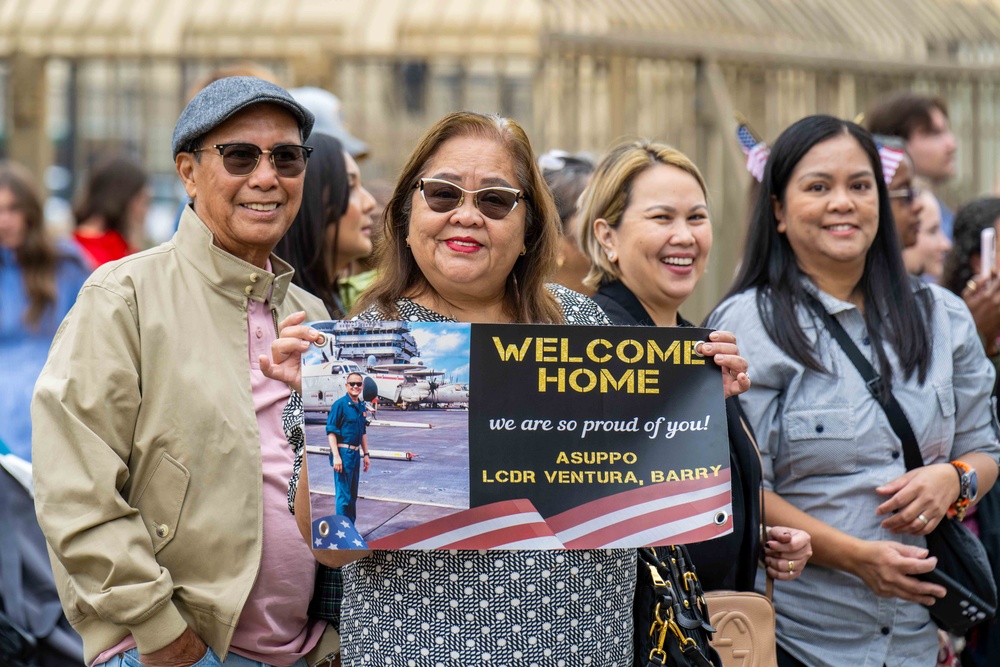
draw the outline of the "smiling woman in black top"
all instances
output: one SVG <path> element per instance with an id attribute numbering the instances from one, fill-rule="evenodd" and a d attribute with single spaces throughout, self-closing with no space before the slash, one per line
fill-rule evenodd
<path id="1" fill-rule="evenodd" d="M 579 239 L 592 264 L 585 282 L 598 290 L 594 298 L 614 324 L 648 326 L 692 326 L 677 313 L 703 275 L 713 241 L 704 181 L 696 166 L 680 152 L 661 144 L 638 141 L 619 144 L 602 160 L 581 200 Z M 752 433 L 744 420 L 737 395 L 750 384 L 748 373 L 733 367 L 733 355 L 715 355 L 715 359 L 723 368 L 731 454 L 734 532 L 720 539 L 689 546 L 705 590 L 720 589 L 753 590 L 760 548 L 760 503 L 761 467 Z M 799 576 L 811 553 L 809 534 L 791 528 L 770 527 L 766 538 L 765 561 L 770 576 L 785 580 Z M 735 340 L 728 332 L 714 332 L 708 345 Z"/>

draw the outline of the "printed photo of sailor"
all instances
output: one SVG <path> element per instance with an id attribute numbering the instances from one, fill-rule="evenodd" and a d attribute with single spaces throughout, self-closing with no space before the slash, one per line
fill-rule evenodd
<path id="1" fill-rule="evenodd" d="M 310 323 L 325 336 L 303 356 L 303 405 L 306 415 L 306 452 L 310 482 L 310 499 L 317 548 L 360 548 L 355 539 L 369 542 L 469 508 L 469 363 L 470 325 L 453 323 L 327 321 Z M 353 523 L 358 535 L 343 526 L 344 518 Z"/>
<path id="2" fill-rule="evenodd" d="M 357 518 L 356 508 L 360 471 L 368 473 L 370 465 L 370 457 L 366 430 L 368 414 L 361 396 L 364 381 L 361 373 L 350 373 L 346 379 L 346 394 L 334 403 L 330 411 L 326 426 L 326 431 L 330 448 L 329 462 L 335 473 L 336 493 L 336 515 L 347 517 L 356 524 Z"/>

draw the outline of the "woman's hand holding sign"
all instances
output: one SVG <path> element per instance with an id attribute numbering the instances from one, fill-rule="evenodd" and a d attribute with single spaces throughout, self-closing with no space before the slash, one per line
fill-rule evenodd
<path id="1" fill-rule="evenodd" d="M 724 391 L 725 398 L 741 394 L 750 388 L 751 384 L 748 372 L 748 363 L 746 359 L 740 356 L 734 333 L 726 331 L 715 331 L 710 334 L 708 342 L 699 343 L 697 350 L 705 357 L 712 357 L 717 365 L 721 367 Z"/>

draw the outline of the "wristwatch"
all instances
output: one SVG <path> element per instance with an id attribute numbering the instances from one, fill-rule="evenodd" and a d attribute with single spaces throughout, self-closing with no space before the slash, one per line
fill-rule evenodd
<path id="1" fill-rule="evenodd" d="M 958 498 L 949 510 L 948 515 L 962 521 L 971 503 L 974 502 L 978 494 L 978 481 L 976 469 L 962 461 L 956 460 L 950 462 L 955 468 L 959 476 L 960 486 L 960 490 Z"/>

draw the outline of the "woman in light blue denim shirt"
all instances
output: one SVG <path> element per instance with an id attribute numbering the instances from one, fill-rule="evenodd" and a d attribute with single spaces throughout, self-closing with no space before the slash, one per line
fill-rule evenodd
<path id="1" fill-rule="evenodd" d="M 741 400 L 759 438 L 764 463 L 767 521 L 804 529 L 812 535 L 814 553 L 810 566 L 798 580 L 778 583 L 776 598 L 780 666 L 933 666 L 937 652 L 937 632 L 925 606 L 944 594 L 943 588 L 911 576 L 933 570 L 936 561 L 928 556 L 924 536 L 933 530 L 960 496 L 959 474 L 950 461 L 959 460 L 977 470 L 981 498 L 997 479 L 999 451 L 989 398 L 994 372 L 982 351 L 971 316 L 959 297 L 906 276 L 877 151 L 869 134 L 857 125 L 827 116 L 813 116 L 793 124 L 774 144 L 754 210 L 740 273 L 729 293 L 709 319 L 710 325 L 735 332 L 754 370 L 754 384 Z M 809 307 L 812 298 L 839 321 L 898 399 L 917 437 L 926 465 L 911 472 L 906 471 L 901 445 L 880 406 L 849 359 Z"/>
<path id="2" fill-rule="evenodd" d="M 31 425 L 29 409 L 34 385 L 46 360 L 51 341 L 60 323 L 73 304 L 89 272 L 74 245 L 67 241 L 57 244 L 47 236 L 43 217 L 41 196 L 30 173 L 19 164 L 4 160 L 0 165 L 0 356 L 5 361 L 0 400 L 0 436 L 12 453 L 27 461 L 31 461 Z"/>

